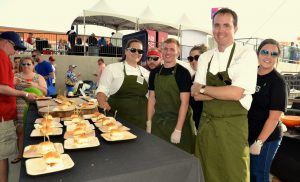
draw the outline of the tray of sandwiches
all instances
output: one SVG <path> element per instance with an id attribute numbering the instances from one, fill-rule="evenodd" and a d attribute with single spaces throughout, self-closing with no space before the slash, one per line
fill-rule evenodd
<path id="1" fill-rule="evenodd" d="M 122 131 L 115 129 L 114 129 L 109 132 L 101 134 L 102 137 L 107 141 L 112 141 L 110 142 L 117 141 L 130 140 L 138 138 L 137 137 L 137 136 L 133 134 L 128 131 Z"/>
<path id="2" fill-rule="evenodd" d="M 23 158 L 30 158 L 41 157 L 45 154 L 51 151 L 56 151 L 60 153 L 64 153 L 64 149 L 62 144 L 60 143 L 54 143 L 49 141 L 45 141 L 40 143 L 39 144 L 26 146 L 24 149 Z"/>
<path id="3" fill-rule="evenodd" d="M 88 135 L 89 134 L 84 133 L 83 134 L 77 135 L 76 134 L 73 138 L 69 138 L 64 141 L 64 148 L 67 149 L 76 149 L 85 148 L 96 147 L 100 145 L 100 143 L 97 137 Z"/>
<path id="4" fill-rule="evenodd" d="M 68 154 L 60 154 L 59 152 L 55 151 L 50 151 L 44 155 L 40 158 L 35 158 L 26 160 L 25 165 L 27 174 L 32 175 L 39 175 L 51 173 L 68 169 L 72 168 L 75 164 L 71 158 Z"/>

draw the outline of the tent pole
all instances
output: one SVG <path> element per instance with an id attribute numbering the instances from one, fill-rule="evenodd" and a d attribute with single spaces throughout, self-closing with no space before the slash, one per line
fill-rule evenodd
<path id="1" fill-rule="evenodd" d="M 86 43 L 85 45 L 86 39 L 86 27 L 85 16 L 85 12 L 83 12 L 84 16 L 83 18 L 85 19 L 83 19 L 84 23 L 84 34 L 83 38 L 84 50 L 84 57 L 86 54 Z"/>

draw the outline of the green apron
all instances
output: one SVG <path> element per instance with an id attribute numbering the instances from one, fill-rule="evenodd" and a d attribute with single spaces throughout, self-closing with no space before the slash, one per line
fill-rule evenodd
<path id="1" fill-rule="evenodd" d="M 208 182 L 246 182 L 250 181 L 249 172 L 249 149 L 247 140 L 248 138 L 248 133 L 247 110 L 241 105 L 239 101 L 228 101 L 215 99 L 210 101 L 204 101 L 203 113 L 202 113 L 200 126 L 196 140 L 195 155 L 200 159 L 205 179 Z M 234 44 L 231 51 L 226 70 L 215 75 L 209 72 L 211 62 L 213 57 L 210 60 L 207 70 L 206 80 L 208 86 L 224 86 L 229 85 L 231 81 L 228 74 L 228 68 L 232 59 L 235 46 Z"/>
<path id="2" fill-rule="evenodd" d="M 137 82 L 137 77 L 139 76 L 133 75 L 127 75 L 125 69 L 125 63 L 124 66 L 124 80 L 119 90 L 114 94 L 109 97 L 108 102 L 111 107 L 113 112 L 117 109 L 117 116 L 125 120 L 126 121 L 131 123 L 140 128 L 146 130 L 147 112 L 147 99 L 146 95 L 148 91 L 148 87 L 147 83 L 145 79 L 143 79 L 143 84 L 141 84 Z"/>
<path id="3" fill-rule="evenodd" d="M 155 79 L 154 83 L 155 87 L 155 96 L 156 100 L 155 107 L 155 111 L 154 115 L 152 119 L 152 129 L 151 133 L 163 139 L 168 142 L 170 142 L 171 135 L 176 127 L 180 105 L 181 104 L 180 97 L 180 92 L 174 76 L 176 72 L 177 64 L 176 65 L 172 75 L 160 75 L 163 65 L 158 74 L 155 75 Z M 192 116 L 192 111 L 190 107 L 189 107 L 187 112 L 186 119 L 183 126 L 182 131 L 181 140 L 179 144 L 173 144 L 178 147 L 190 153 L 194 153 L 194 135 L 195 127 Z"/>

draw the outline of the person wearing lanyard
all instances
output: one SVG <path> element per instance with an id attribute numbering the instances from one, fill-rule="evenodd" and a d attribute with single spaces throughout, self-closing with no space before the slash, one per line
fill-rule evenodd
<path id="1" fill-rule="evenodd" d="M 11 31 L 0 33 L 0 182 L 8 182 L 8 157 L 16 152 L 16 130 L 13 120 L 17 118 L 16 97 L 22 97 L 28 100 L 32 101 L 36 98 L 35 94 L 29 93 L 22 91 L 14 89 L 14 77 L 12 63 L 9 58 L 9 56 L 13 56 L 16 50 L 26 50 L 26 47 L 21 43 L 21 39 L 17 33 Z"/>
<path id="2" fill-rule="evenodd" d="M 213 35 L 217 43 L 217 47 L 204 53 L 200 57 L 194 83 L 191 89 L 192 95 L 197 100 L 203 100 L 203 111 L 201 117 L 201 121 L 196 139 L 195 154 L 200 159 L 203 169 L 204 176 L 206 181 L 222 181 L 226 182 L 239 181 L 248 182 L 250 178 L 248 132 L 247 110 L 249 110 L 252 100 L 251 96 L 255 91 L 258 61 L 255 52 L 251 49 L 235 43 L 234 40 L 234 35 L 237 30 L 237 15 L 233 10 L 226 8 L 222 8 L 213 15 Z"/>
<path id="3" fill-rule="evenodd" d="M 143 45 L 141 41 L 136 39 L 132 39 L 127 42 L 125 49 L 125 61 L 117 63 L 109 64 L 104 70 L 101 76 L 100 80 L 99 85 L 96 92 L 97 94 L 97 99 L 100 107 L 108 111 L 111 110 L 113 112 L 117 111 L 117 116 L 135 125 L 140 128 L 145 130 L 146 128 L 145 122 L 147 118 L 146 111 L 147 113 L 147 101 L 148 85 L 149 71 L 142 67 L 138 65 L 142 57 L 143 51 Z"/>
<path id="4" fill-rule="evenodd" d="M 256 92 L 252 95 L 253 99 L 248 115 L 249 133 L 250 156 L 250 180 L 254 182 L 258 181 L 261 182 L 265 182 L 269 181 L 269 173 L 272 161 L 280 144 L 282 136 L 282 129 L 279 121 L 282 113 L 286 111 L 287 99 L 287 90 L 285 81 L 281 75 L 276 70 L 274 66 L 277 62 L 280 52 L 279 43 L 273 39 L 265 39 L 259 46 L 257 52 L 259 62 L 259 66 L 257 80 Z"/>
<path id="5" fill-rule="evenodd" d="M 192 84 L 191 76 L 188 70 L 175 62 L 180 53 L 180 46 L 177 40 L 170 38 L 164 41 L 162 51 L 162 56 L 164 64 L 152 71 L 151 71 L 149 79 L 149 89 L 148 110 L 147 114 L 148 118 L 147 125 L 147 132 L 155 135 L 165 140 L 174 144 L 180 148 L 192 154 L 194 150 L 194 136 L 196 131 L 192 115 L 191 109 L 189 106 L 190 88 Z"/>

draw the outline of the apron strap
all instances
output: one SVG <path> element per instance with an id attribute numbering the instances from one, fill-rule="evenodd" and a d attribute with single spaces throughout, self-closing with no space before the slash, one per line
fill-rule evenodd
<path id="1" fill-rule="evenodd" d="M 227 65 L 226 69 L 226 73 L 227 72 L 231 62 L 235 49 L 236 43 L 235 45 L 235 41 L 231 50 Z M 208 66 L 207 71 L 208 73 L 210 68 L 211 62 L 212 60 L 214 55 L 213 54 L 210 60 Z"/>

